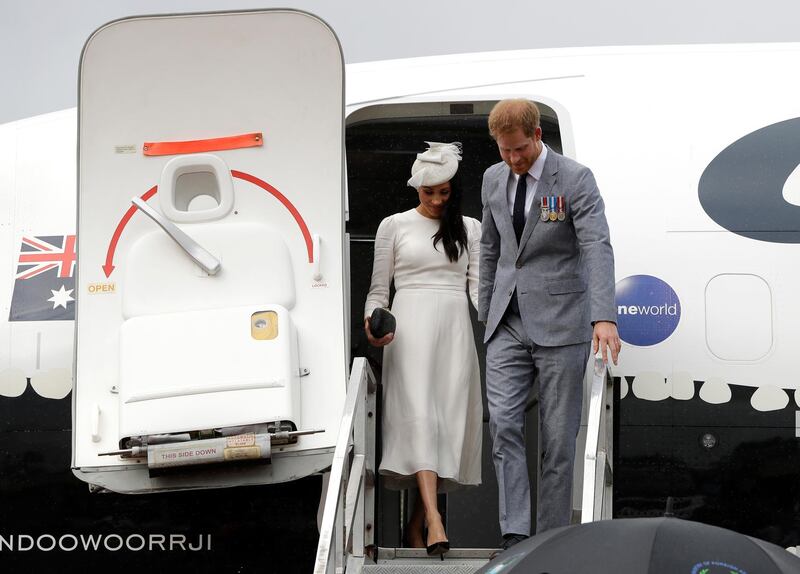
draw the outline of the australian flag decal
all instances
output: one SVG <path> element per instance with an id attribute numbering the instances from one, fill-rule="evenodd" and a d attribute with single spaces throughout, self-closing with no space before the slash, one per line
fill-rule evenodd
<path id="1" fill-rule="evenodd" d="M 60 236 L 23 236 L 21 244 L 9 317 L 9 321 L 74 320 L 75 285 L 74 273 L 76 262 L 76 235 Z"/>

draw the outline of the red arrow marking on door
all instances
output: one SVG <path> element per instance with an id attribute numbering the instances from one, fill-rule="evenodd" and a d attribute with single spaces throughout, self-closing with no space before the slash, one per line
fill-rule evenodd
<path id="1" fill-rule="evenodd" d="M 307 250 L 309 263 L 313 263 L 313 248 L 311 235 L 307 226 L 301 215 L 297 209 L 288 198 L 287 198 L 275 188 L 269 184 L 258 178 L 249 174 L 232 169 L 231 174 L 235 177 L 250 182 L 262 188 L 279 200 L 288 210 L 292 215 L 300 228 L 305 241 Z"/>
<path id="2" fill-rule="evenodd" d="M 275 188 L 259 178 L 243 172 L 232 170 L 231 174 L 235 177 L 242 179 L 262 188 L 279 200 L 292 215 L 300 228 L 306 245 L 309 263 L 313 263 L 313 247 L 311 235 L 307 226 L 300 213 L 290 200 Z M 131 206 L 121 219 L 116 228 L 108 247 L 105 264 L 101 267 L 108 279 L 115 268 L 113 260 L 118 241 L 125 227 L 137 210 L 136 206 Z M 147 201 L 157 193 L 158 186 L 154 186 L 141 196 L 142 200 Z"/>
<path id="3" fill-rule="evenodd" d="M 113 261 L 115 251 L 121 235 L 125 227 L 137 210 L 136 206 L 131 206 L 121 219 L 116 228 L 108 247 L 105 264 L 101 267 L 108 279 L 115 268 Z M 157 186 L 154 186 L 141 196 L 141 200 L 148 201 L 157 191 Z"/>

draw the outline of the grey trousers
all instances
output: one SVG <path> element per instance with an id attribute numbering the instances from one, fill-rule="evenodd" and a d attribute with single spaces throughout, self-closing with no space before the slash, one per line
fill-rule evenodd
<path id="1" fill-rule="evenodd" d="M 492 442 L 492 454 L 498 481 L 500 526 L 502 534 L 531 534 L 530 488 L 523 431 L 527 398 L 535 376 L 539 379 L 539 414 L 542 455 L 537 510 L 537 533 L 569 524 L 572 510 L 572 487 L 576 437 L 579 429 L 583 394 L 583 379 L 590 349 L 590 342 L 557 347 L 543 347 L 532 342 L 525 334 L 520 316 L 509 309 L 486 347 L 486 384 Z"/>

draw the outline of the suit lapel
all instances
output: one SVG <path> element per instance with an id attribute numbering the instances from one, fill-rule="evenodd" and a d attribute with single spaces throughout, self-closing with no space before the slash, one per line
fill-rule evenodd
<path id="1" fill-rule="evenodd" d="M 538 184 L 529 215 L 526 222 L 521 238 L 517 256 L 521 255 L 522 248 L 528 241 L 535 227 L 540 221 L 540 216 L 541 198 L 556 194 L 552 192 L 557 180 L 558 164 L 558 155 L 549 147 L 542 173 L 542 177 Z"/>
<path id="2" fill-rule="evenodd" d="M 507 187 L 510 174 L 510 168 L 504 164 L 497 181 L 494 190 L 490 196 L 490 204 L 491 202 L 496 225 L 501 235 L 505 236 L 506 241 L 517 243 L 507 199 Z"/>

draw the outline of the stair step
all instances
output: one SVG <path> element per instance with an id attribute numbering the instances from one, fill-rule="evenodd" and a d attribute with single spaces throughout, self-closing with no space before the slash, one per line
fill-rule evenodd
<path id="1" fill-rule="evenodd" d="M 369 564 L 363 566 L 362 573 L 385 574 L 473 574 L 479 569 L 487 563 L 485 562 L 450 564 L 445 561 L 441 562 L 437 561 L 437 563 L 424 564 L 420 563 L 399 564 L 389 563 Z"/>
<path id="2" fill-rule="evenodd" d="M 487 563 L 491 554 L 496 549 L 460 548 L 451 549 L 444 557 L 444 561 L 439 556 L 433 557 L 428 556 L 425 549 L 399 548 L 378 548 L 377 560 L 374 564 L 368 561 L 364 564 L 363 573 L 383 574 L 472 574 Z"/>

